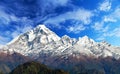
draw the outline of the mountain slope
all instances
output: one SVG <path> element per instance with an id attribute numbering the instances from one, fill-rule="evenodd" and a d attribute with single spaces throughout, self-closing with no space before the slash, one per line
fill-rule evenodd
<path id="1" fill-rule="evenodd" d="M 47 28 L 43 25 L 40 25 L 38 26 L 34 29 L 19 36 L 9 43 L 8 42 L 7 49 L 12 52 L 15 52 L 13 51 L 18 52 L 24 55 L 29 56 L 33 56 L 34 53 L 34 55 L 37 54 L 35 55 L 40 54 L 38 53 L 42 50 L 37 50 L 42 48 L 46 46 L 45 45 L 52 43 L 50 42 L 55 42 L 61 39 L 60 38 L 59 36 L 58 36 L 53 32 Z M 37 52 L 34 52 L 35 50 Z M 33 50 L 34 48 L 34 51 Z"/>
<path id="2" fill-rule="evenodd" d="M 66 56 L 62 57 L 64 56 L 48 57 L 50 56 L 45 57 L 45 56 L 42 58 L 38 58 L 37 60 L 38 60 L 42 63 L 46 64 L 48 66 L 57 69 L 55 68 L 62 69 L 69 72 L 71 74 L 80 74 L 78 73 L 83 74 L 81 73 L 86 74 L 119 74 L 120 72 L 120 60 L 116 60 L 116 59 L 110 57 L 102 58 L 103 57 L 96 58 L 89 56 L 90 57 L 81 55 L 79 58 L 71 56 L 67 57 Z M 42 59 L 42 61 L 40 60 Z"/>
<path id="3" fill-rule="evenodd" d="M 20 64 L 22 64 L 28 61 L 31 61 L 31 59 L 18 53 L 11 53 L 13 54 L 8 53 L 0 52 L 0 69 L 4 74 L 8 74 L 8 73 L 12 71 L 10 70 L 12 70 L 17 66 Z"/>
<path id="4" fill-rule="evenodd" d="M 23 65 L 20 65 L 11 72 L 10 74 L 67 74 L 69 73 L 62 71 L 64 70 L 53 70 L 44 65 L 37 62 L 26 62 L 28 63 L 24 63 Z"/>

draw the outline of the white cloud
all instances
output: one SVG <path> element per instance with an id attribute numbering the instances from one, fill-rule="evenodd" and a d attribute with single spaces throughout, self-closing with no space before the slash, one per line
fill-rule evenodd
<path id="1" fill-rule="evenodd" d="M 56 4 L 56 6 L 59 5 L 63 6 L 67 4 L 70 0 L 46 0 L 51 3 L 55 6 Z"/>
<path id="2" fill-rule="evenodd" d="M 104 22 L 117 22 L 117 20 L 112 17 L 106 16 L 104 18 Z"/>
<path id="3" fill-rule="evenodd" d="M 116 28 L 113 30 L 109 32 L 102 34 L 106 37 L 109 36 L 110 37 L 115 36 L 116 37 L 120 37 L 120 27 Z"/>
<path id="4" fill-rule="evenodd" d="M 101 41 L 106 40 L 107 37 L 118 37 L 119 39 L 120 35 L 120 27 L 116 28 L 111 31 L 108 31 L 100 34 L 98 38 L 96 38 L 96 40 Z"/>
<path id="5" fill-rule="evenodd" d="M 83 25 L 81 24 L 80 24 L 78 25 L 69 26 L 66 30 L 69 32 L 75 33 L 75 34 L 79 33 L 87 28 Z"/>
<path id="6" fill-rule="evenodd" d="M 94 26 L 93 24 L 92 27 L 93 29 L 100 32 L 100 33 L 105 32 L 107 32 L 108 31 L 110 27 L 109 28 L 109 23 L 113 23 L 118 22 L 119 19 L 120 21 L 120 15 L 119 11 L 120 13 L 120 8 L 118 6 L 114 11 L 107 15 L 105 15 L 103 16 L 101 21 L 99 22 L 95 22 Z"/>
<path id="7" fill-rule="evenodd" d="M 7 25 L 12 21 L 16 21 L 21 20 L 19 18 L 14 15 L 9 14 L 5 12 L 4 8 L 5 10 L 5 8 L 0 6 L 0 20 L 1 24 Z"/>
<path id="8" fill-rule="evenodd" d="M 13 14 L 7 14 L 9 13 L 5 12 L 5 8 L 4 8 L 0 6 L 0 23 L 1 25 L 0 26 L 5 25 L 11 25 L 8 23 L 13 22 L 22 22 L 20 23 L 24 25 L 29 24 L 29 25 L 33 24 L 33 21 L 29 19 L 26 17 L 18 17 Z"/>
<path id="9" fill-rule="evenodd" d="M 102 30 L 106 31 L 106 33 L 109 27 L 109 23 L 113 23 L 113 24 L 119 21 L 120 19 L 120 7 L 117 7 L 114 11 L 108 14 L 103 16 L 101 21 L 99 22 L 95 22 L 95 24 L 91 27 L 95 29 L 93 30 L 100 31 L 102 32 Z"/>
<path id="10" fill-rule="evenodd" d="M 91 21 L 91 17 L 95 15 L 90 11 L 83 9 L 79 9 L 77 10 L 76 10 L 68 12 L 65 13 L 55 17 L 49 19 L 44 22 L 45 24 L 50 23 L 51 24 L 55 24 L 60 25 L 58 24 L 67 20 L 71 20 L 69 19 L 80 21 L 84 24 L 89 24 Z"/>
<path id="11" fill-rule="evenodd" d="M 22 33 L 24 33 L 29 30 L 32 29 L 33 21 L 29 19 L 26 17 L 21 17 L 19 18 L 17 17 L 13 14 L 9 14 L 4 11 L 4 8 L 0 7 L 0 27 L 6 27 L 7 25 L 7 27 L 13 24 L 8 24 L 11 22 L 17 22 L 17 25 L 13 26 L 14 30 L 12 30 L 12 27 L 8 32 L 7 29 L 5 30 L 4 34 L 0 34 L 0 44 L 4 44 L 8 43 L 11 39 L 11 38 L 15 38 L 16 37 Z"/>
<path id="12" fill-rule="evenodd" d="M 54 26 L 58 28 L 62 28 L 63 26 L 60 25 L 61 22 L 65 22 L 67 20 L 73 20 L 81 22 L 79 23 L 75 23 L 77 22 L 73 23 L 72 22 L 72 26 L 70 26 L 67 28 L 65 29 L 69 32 L 78 33 L 86 29 L 84 25 L 87 25 L 91 23 L 91 17 L 95 16 L 94 15 L 93 12 L 88 10 L 82 9 L 78 9 L 73 11 L 67 12 L 65 13 L 55 17 L 51 18 L 50 18 L 43 23 L 46 24 L 54 24 Z"/>
<path id="13" fill-rule="evenodd" d="M 70 4 L 71 0 L 36 0 L 39 2 L 37 2 L 41 10 L 41 15 L 47 14 L 45 13 L 48 12 L 53 12 L 55 8 L 57 8 L 59 6 L 68 6 L 66 5 Z"/>
<path id="14" fill-rule="evenodd" d="M 104 32 L 107 32 L 109 30 L 109 26 L 107 24 L 105 27 L 105 23 L 104 20 L 101 22 L 95 22 L 95 24 L 91 27 L 98 32 L 102 32 L 100 33 Z"/>
<path id="15" fill-rule="evenodd" d="M 116 8 L 114 12 L 110 13 L 110 14 L 105 16 L 104 19 L 105 22 L 118 22 L 116 21 L 120 20 L 120 7 Z"/>
<path id="16" fill-rule="evenodd" d="M 99 9 L 99 10 L 104 11 L 109 11 L 111 8 L 111 2 L 109 0 L 105 0 L 104 2 L 100 4 Z"/>
<path id="17" fill-rule="evenodd" d="M 5 13 L 5 12 L 0 9 L 0 19 L 3 24 L 8 24 L 10 21 L 9 15 Z"/>
<path id="18" fill-rule="evenodd" d="M 30 26 L 26 26 L 20 27 L 16 26 L 16 30 L 12 32 L 8 32 L 11 33 L 12 37 L 13 38 L 14 38 L 21 34 L 22 33 L 24 33 L 32 29 L 34 27 Z"/>
<path id="19" fill-rule="evenodd" d="M 0 46 L 1 44 L 4 45 L 9 42 L 10 42 L 11 39 L 13 39 L 19 35 L 28 31 L 32 29 L 33 27 L 32 26 L 28 26 L 20 27 L 16 26 L 16 28 L 13 32 L 11 31 L 6 31 L 4 35 L 0 35 Z"/>
<path id="20" fill-rule="evenodd" d="M 94 23 L 96 24 L 91 27 L 95 29 L 93 30 L 99 30 L 103 29 L 104 23 L 102 22 L 96 22 Z"/>
<path id="21" fill-rule="evenodd" d="M 95 22 L 95 23 L 92 27 L 96 32 L 98 36 L 96 39 L 97 40 L 101 41 L 102 40 L 106 40 L 106 38 L 113 37 L 120 37 L 120 27 L 115 28 L 110 25 L 119 25 L 117 24 L 113 24 L 120 21 L 120 7 L 117 7 L 114 11 L 108 14 L 103 16 L 101 21 Z"/>
<path id="22" fill-rule="evenodd" d="M 42 0 L 38 0 L 39 2 L 37 3 L 42 3 L 40 2 L 43 1 L 42 2 L 44 5 L 45 6 L 49 6 L 50 5 L 55 7 L 59 6 L 63 6 L 68 5 L 66 4 L 70 2 L 70 0 Z"/>

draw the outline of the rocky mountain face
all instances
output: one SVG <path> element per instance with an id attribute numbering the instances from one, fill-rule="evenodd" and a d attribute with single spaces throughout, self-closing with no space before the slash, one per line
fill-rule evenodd
<path id="1" fill-rule="evenodd" d="M 120 47 L 115 47 L 104 41 L 102 42 L 96 42 L 92 39 L 86 36 L 82 37 L 78 38 L 80 39 L 72 38 L 68 37 L 70 36 L 65 35 L 62 37 L 60 37 L 53 32 L 45 26 L 44 25 L 40 25 L 38 26 L 32 30 L 29 31 L 23 34 L 22 34 L 14 39 L 9 43 L 5 46 L 4 45 L 0 51 L 1 52 L 3 52 L 7 54 L 11 54 L 18 53 L 33 59 L 49 66 L 50 67 L 54 68 L 63 69 L 70 72 L 70 74 L 81 74 L 79 73 L 86 74 L 119 74 L 120 72 L 120 51 Z M 117 64 L 117 68 L 116 66 Z"/>

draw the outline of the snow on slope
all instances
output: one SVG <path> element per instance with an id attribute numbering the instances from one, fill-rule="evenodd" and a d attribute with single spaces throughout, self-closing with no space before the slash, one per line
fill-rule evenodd
<path id="1" fill-rule="evenodd" d="M 96 42 L 92 39 L 88 38 L 90 37 L 85 36 L 78 39 L 72 38 L 70 38 L 70 37 L 66 35 L 60 38 L 59 36 L 58 36 L 53 32 L 49 29 L 47 28 L 43 25 L 40 25 L 38 26 L 32 30 L 23 34 L 19 36 L 7 45 L 5 49 L 4 47 L 4 51 L 17 52 L 22 54 L 28 56 L 36 58 L 40 56 L 39 55 L 43 54 L 47 54 L 51 56 L 57 56 L 61 55 L 66 56 L 72 56 L 70 55 L 78 57 L 81 55 L 92 56 L 97 57 L 102 56 L 100 57 L 105 57 L 110 56 L 116 58 L 116 59 L 120 58 L 120 49 L 119 47 L 115 47 L 111 45 L 106 42 L 99 42 L 101 43 Z"/>

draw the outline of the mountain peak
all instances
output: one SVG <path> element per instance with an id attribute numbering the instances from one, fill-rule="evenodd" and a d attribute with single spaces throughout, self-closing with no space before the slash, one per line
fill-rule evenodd
<path id="1" fill-rule="evenodd" d="M 87 36 L 86 35 L 80 38 L 79 39 L 78 43 L 83 44 L 89 44 L 93 43 L 91 44 L 95 43 L 95 41 Z"/>
<path id="2" fill-rule="evenodd" d="M 47 28 L 45 25 L 41 24 L 37 26 L 37 28 L 41 28 L 42 29 Z"/>
<path id="3" fill-rule="evenodd" d="M 82 37 L 79 37 L 79 40 L 86 41 L 86 40 L 90 40 L 90 38 L 86 35 Z"/>
<path id="4" fill-rule="evenodd" d="M 82 40 L 89 40 L 90 38 L 86 35 L 82 37 Z"/>
<path id="5" fill-rule="evenodd" d="M 17 43 L 19 45 L 20 44 L 21 45 L 22 44 L 26 46 L 26 45 L 30 46 L 31 44 L 32 42 L 32 44 L 36 43 L 40 44 L 38 43 L 45 44 L 50 43 L 52 41 L 56 41 L 60 40 L 60 37 L 57 35 L 52 31 L 44 25 L 38 25 L 38 26 L 31 30 L 25 33 L 20 35 L 19 37 L 14 39 L 14 40 L 9 43 L 12 44 L 16 43 L 15 44 Z"/>
<path id="6" fill-rule="evenodd" d="M 44 34 L 42 33 L 47 34 L 52 32 L 52 31 L 44 25 L 40 25 L 42 24 L 39 25 L 32 30 L 37 33 L 41 33 Z"/>

